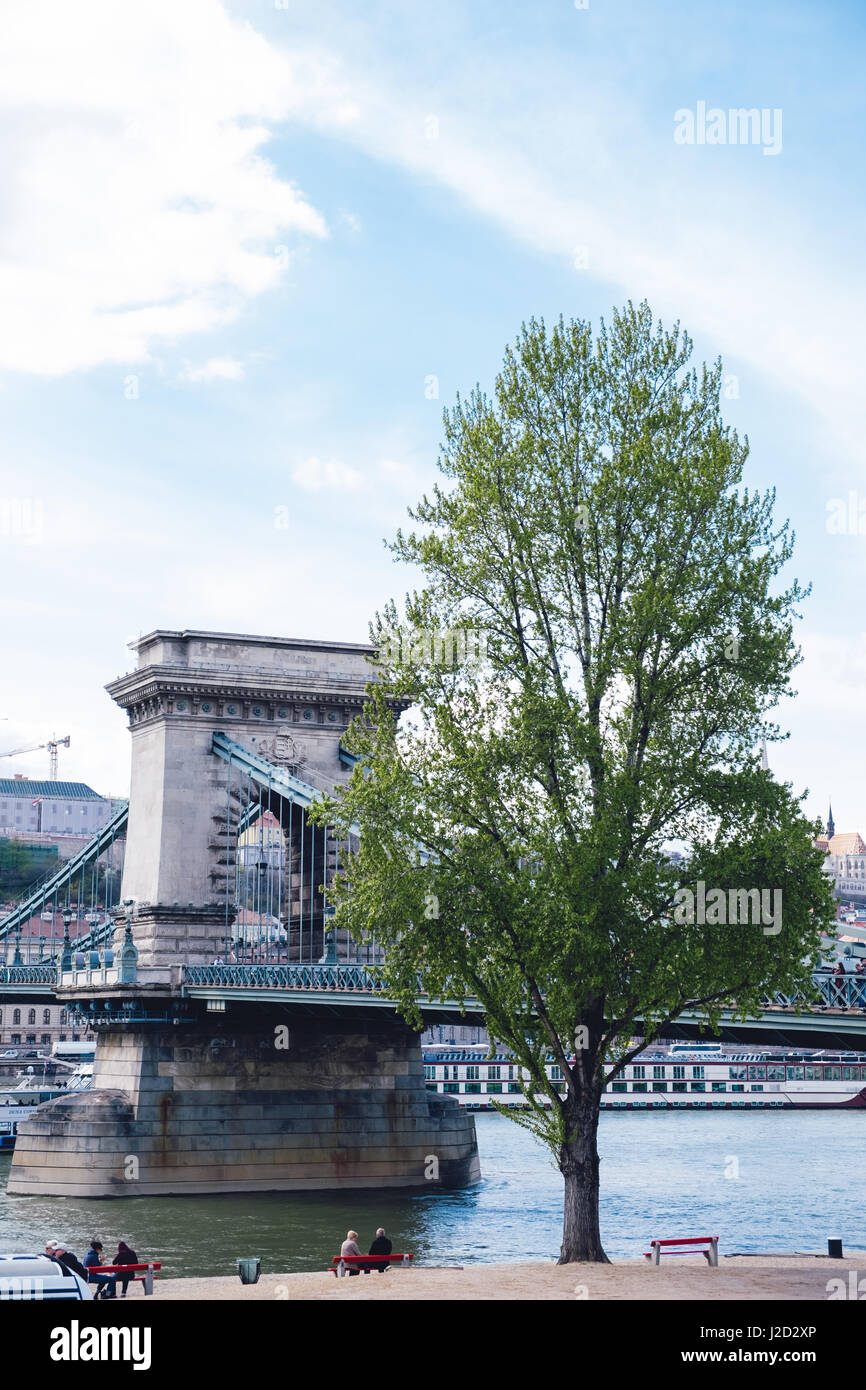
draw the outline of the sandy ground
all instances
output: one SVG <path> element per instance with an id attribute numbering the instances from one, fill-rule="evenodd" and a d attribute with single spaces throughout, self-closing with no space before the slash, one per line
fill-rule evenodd
<path id="1" fill-rule="evenodd" d="M 718 1269 L 711 1269 L 702 1257 L 667 1257 L 657 1269 L 644 1260 L 619 1261 L 607 1266 L 576 1264 L 564 1267 L 540 1263 L 481 1264 L 449 1269 L 394 1267 L 385 1276 L 377 1273 L 337 1279 L 329 1272 L 297 1274 L 263 1274 L 258 1284 L 243 1286 L 237 1277 L 159 1279 L 153 1296 L 159 1300 L 403 1300 L 573 1300 L 580 1298 L 615 1300 L 827 1300 L 829 1279 L 843 1279 L 847 1290 L 849 1269 L 856 1269 L 866 1281 L 866 1252 L 840 1260 L 802 1256 L 721 1257 Z M 143 1297 L 142 1285 L 130 1285 L 129 1298 Z"/>

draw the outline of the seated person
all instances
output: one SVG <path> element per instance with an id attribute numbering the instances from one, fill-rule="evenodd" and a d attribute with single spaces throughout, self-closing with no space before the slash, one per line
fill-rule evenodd
<path id="1" fill-rule="evenodd" d="M 115 1266 L 137 1265 L 138 1261 L 137 1254 L 124 1241 L 119 1241 L 117 1253 L 112 1262 Z M 121 1274 L 114 1277 L 121 1282 L 121 1297 L 125 1299 L 130 1280 L 133 1276 L 126 1277 Z"/>
<path id="2" fill-rule="evenodd" d="M 99 1238 L 93 1238 L 89 1249 L 85 1257 L 84 1265 L 88 1272 L 89 1282 L 97 1284 L 97 1298 L 111 1299 L 116 1297 L 116 1275 L 90 1274 L 92 1268 L 103 1264 L 102 1254 L 103 1246 Z"/>
<path id="3" fill-rule="evenodd" d="M 371 1256 L 389 1256 L 392 1251 L 392 1243 L 385 1233 L 384 1228 L 377 1228 L 376 1237 L 372 1243 L 368 1253 Z M 382 1274 L 389 1266 L 384 1261 L 365 1268 L 365 1273 L 375 1268 Z"/>
<path id="4" fill-rule="evenodd" d="M 346 1240 L 342 1244 L 340 1253 L 341 1257 L 350 1256 L 360 1256 L 361 1252 L 357 1243 L 358 1239 L 358 1232 L 349 1229 Z M 355 1263 L 346 1266 L 350 1277 L 359 1274 L 360 1270 L 359 1266 Z"/>

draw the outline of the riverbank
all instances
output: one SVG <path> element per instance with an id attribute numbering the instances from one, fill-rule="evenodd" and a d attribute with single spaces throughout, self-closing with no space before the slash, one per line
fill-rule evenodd
<path id="1" fill-rule="evenodd" d="M 721 1258 L 718 1269 L 711 1269 L 701 1257 L 671 1257 L 656 1268 L 644 1260 L 617 1261 L 609 1265 L 534 1263 L 476 1264 L 459 1269 L 394 1268 L 384 1275 L 374 1273 L 336 1280 L 331 1273 L 263 1274 L 258 1284 L 243 1286 L 237 1277 L 160 1279 L 154 1297 L 160 1301 L 267 1300 L 565 1300 L 590 1299 L 613 1300 L 828 1300 L 830 1279 L 842 1280 L 848 1294 L 848 1270 L 858 1270 L 866 1285 L 866 1251 L 840 1260 L 806 1256 L 761 1256 Z M 130 1297 L 140 1296 L 140 1286 L 131 1286 Z"/>

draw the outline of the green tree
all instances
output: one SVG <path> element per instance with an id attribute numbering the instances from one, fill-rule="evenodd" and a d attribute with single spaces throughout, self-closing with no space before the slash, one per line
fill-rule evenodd
<path id="1" fill-rule="evenodd" d="M 12 839 L 0 839 L 0 901 L 13 902 L 26 895 L 26 891 L 56 865 L 58 856 L 55 846 L 50 849 L 40 846 L 31 846 L 24 842 Z"/>
<path id="2" fill-rule="evenodd" d="M 784 694 L 798 655 L 791 631 L 803 589 L 775 582 L 793 547 L 788 525 L 773 524 L 773 497 L 740 488 L 747 447 L 720 417 L 721 364 L 693 370 L 688 336 L 654 323 L 649 307 L 628 305 L 595 335 L 585 322 L 529 323 L 506 355 L 491 400 L 478 390 L 446 412 L 441 484 L 409 514 L 419 530 L 396 536 L 393 553 L 421 571 L 425 586 L 406 598 L 404 620 L 392 602 L 372 627 L 380 662 L 367 707 L 346 741 L 363 762 L 318 815 L 344 836 L 360 824 L 360 843 L 333 887 L 338 923 L 385 947 L 384 976 L 405 1015 L 420 1026 L 416 992 L 480 999 L 492 1037 L 507 1045 L 528 1072 L 525 1112 L 506 1112 L 549 1145 L 565 1179 L 562 1260 L 606 1260 L 599 1229 L 598 1117 L 603 1086 L 685 1010 L 703 1010 L 712 1026 L 733 999 L 743 1016 L 756 1009 L 763 990 L 808 988 L 821 928 L 832 919 L 832 894 L 799 799 L 762 769 L 758 746 L 782 735 L 768 714 Z M 765 890 L 782 913 L 727 925 L 683 906 L 683 888 L 714 890 Z M 551 1056 L 563 1073 L 562 1089 L 548 1080 L 544 1064 Z M 667 852 L 673 841 L 687 846 L 679 863 Z M 456 632 L 460 660 L 445 635 Z"/>

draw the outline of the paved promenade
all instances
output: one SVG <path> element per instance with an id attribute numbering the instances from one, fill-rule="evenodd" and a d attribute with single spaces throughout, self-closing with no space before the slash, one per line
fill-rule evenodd
<path id="1" fill-rule="evenodd" d="M 866 1294 L 866 1251 L 839 1261 L 812 1257 L 776 1257 L 720 1258 L 719 1269 L 709 1269 L 702 1257 L 672 1257 L 655 1269 L 645 1261 L 619 1261 L 609 1266 L 520 1263 L 472 1265 L 459 1269 L 393 1269 L 383 1276 L 375 1273 L 337 1280 L 327 1271 L 310 1274 L 263 1274 L 257 1285 L 242 1286 L 237 1277 L 160 1279 L 154 1296 L 159 1300 L 319 1300 L 323 1299 L 522 1300 L 631 1300 L 676 1299 L 721 1301 L 732 1300 L 828 1300 L 828 1280 L 841 1279 L 849 1289 L 848 1270 L 858 1271 Z M 131 1286 L 130 1297 L 139 1296 L 140 1286 Z"/>

